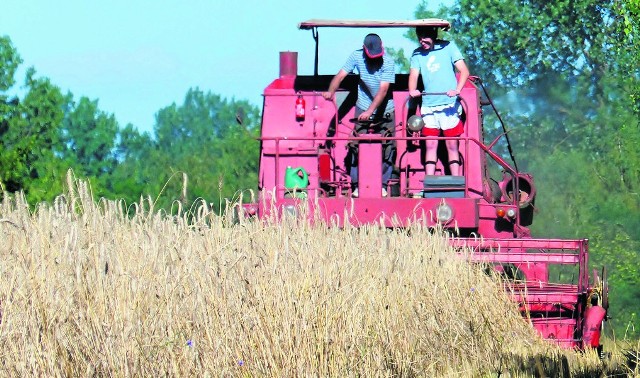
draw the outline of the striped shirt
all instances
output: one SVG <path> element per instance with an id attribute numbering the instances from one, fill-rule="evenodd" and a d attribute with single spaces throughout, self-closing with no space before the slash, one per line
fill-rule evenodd
<path id="1" fill-rule="evenodd" d="M 381 82 L 395 83 L 395 67 L 393 59 L 385 53 L 383 57 L 383 64 L 379 67 L 367 67 L 367 63 L 363 49 L 360 49 L 353 52 L 347 60 L 342 69 L 348 73 L 357 71 L 360 77 L 358 85 L 358 96 L 356 106 L 363 110 L 367 110 L 371 104 L 380 87 Z M 394 110 L 394 105 L 391 99 L 391 90 L 386 95 L 387 104 L 384 112 L 389 112 Z"/>

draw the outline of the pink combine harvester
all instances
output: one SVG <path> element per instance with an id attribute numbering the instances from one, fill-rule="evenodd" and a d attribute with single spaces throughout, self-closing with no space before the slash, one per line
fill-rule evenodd
<path id="1" fill-rule="evenodd" d="M 421 119 L 415 116 L 419 107 L 408 94 L 408 74 L 398 74 L 391 88 L 395 109 L 395 136 L 381 135 L 375 131 L 375 122 L 369 122 L 369 132 L 357 134 L 354 113 L 359 75 L 350 74 L 342 83 L 333 100 L 325 100 L 321 94 L 328 89 L 333 74 L 318 75 L 319 28 L 363 28 L 362 35 L 379 28 L 413 28 L 419 26 L 434 26 L 447 30 L 450 26 L 449 21 L 438 19 L 422 19 L 410 21 L 390 21 L 310 20 L 299 24 L 299 28 L 311 30 L 315 43 L 314 75 L 297 75 L 297 52 L 280 52 L 280 76 L 268 85 L 264 91 L 260 144 L 258 201 L 241 207 L 244 216 L 277 219 L 284 216 L 297 216 L 302 202 L 308 210 L 305 214 L 312 220 L 322 220 L 334 226 L 376 224 L 392 228 L 407 227 L 418 222 L 434 227 L 441 227 L 452 235 L 451 242 L 454 247 L 472 249 L 472 261 L 489 264 L 511 279 L 513 298 L 518 304 L 523 315 L 543 337 L 569 348 L 600 348 L 600 332 L 608 307 L 608 289 L 605 269 L 599 276 L 595 270 L 591 282 L 588 267 L 588 241 L 532 238 L 528 226 L 532 224 L 536 191 L 532 176 L 518 171 L 502 121 L 480 79 L 471 75 L 460 94 L 463 111 L 464 133 L 458 138 L 462 176 L 451 176 L 448 171 L 445 137 L 437 137 L 440 143 L 435 175 L 425 176 L 425 142 L 429 137 L 420 136 Z M 392 179 L 384 189 L 381 184 L 382 146 L 385 140 L 393 140 L 397 148 Z M 495 140 L 486 143 L 483 122 L 484 108 L 489 108 L 502 128 Z M 350 148 L 355 143 L 359 145 L 357 163 L 360 174 L 356 198 L 349 174 Z M 504 160 L 496 150 L 498 142 L 506 143 L 512 164 Z M 345 57 L 332 57 L 338 68 Z"/>

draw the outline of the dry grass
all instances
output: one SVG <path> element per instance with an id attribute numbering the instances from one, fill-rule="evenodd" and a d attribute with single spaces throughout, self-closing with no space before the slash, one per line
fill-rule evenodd
<path id="1" fill-rule="evenodd" d="M 579 376 L 604 367 L 594 354 L 565 353 L 538 339 L 495 280 L 452 254 L 444 238 L 417 226 L 408 231 L 391 231 L 372 227 L 358 230 L 315 227 L 289 220 L 281 224 L 243 223 L 232 227 L 225 217 L 216 216 L 203 201 L 178 216 L 165 216 L 150 209 L 150 200 L 126 208 L 124 202 L 93 201 L 85 183 L 69 179 L 69 191 L 52 205 L 42 205 L 32 214 L 21 196 L 11 199 L 5 194 L 0 209 L 0 345 L 3 376 L 264 376 L 282 377 L 335 376 L 527 376 L 556 371 L 557 361 L 565 358 L 573 374 Z"/>

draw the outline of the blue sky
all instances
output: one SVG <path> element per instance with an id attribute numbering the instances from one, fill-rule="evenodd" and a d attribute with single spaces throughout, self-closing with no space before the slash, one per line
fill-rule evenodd
<path id="1" fill-rule="evenodd" d="M 194 87 L 220 95 L 228 99 L 245 99 L 260 106 L 262 90 L 279 74 L 279 51 L 297 51 L 299 74 L 313 73 L 314 42 L 310 31 L 297 29 L 298 23 L 313 18 L 338 19 L 412 19 L 418 1 L 360 0 L 246 0 L 242 1 L 226 0 L 117 0 L 101 1 L 79 0 L 3 0 L 0 15 L 0 34 L 9 36 L 24 61 L 16 77 L 17 85 L 22 86 L 26 67 L 34 67 L 39 76 L 46 76 L 64 91 L 71 91 L 77 99 L 82 96 L 99 100 L 99 109 L 114 114 L 121 127 L 130 122 L 143 131 L 152 131 L 155 113 L 160 109 L 173 103 L 181 104 L 188 89 Z M 321 54 L 320 73 L 333 74 L 341 67 L 349 52 L 361 45 L 367 29 L 320 29 Z M 377 29 L 386 46 L 411 49 L 416 46 L 403 36 L 403 29 Z"/>

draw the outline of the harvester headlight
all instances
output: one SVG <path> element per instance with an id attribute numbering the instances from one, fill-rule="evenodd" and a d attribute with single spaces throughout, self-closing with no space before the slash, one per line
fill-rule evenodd
<path id="1" fill-rule="evenodd" d="M 412 115 L 408 120 L 407 125 L 407 129 L 412 132 L 420 132 L 425 125 L 424 121 L 422 117 L 418 115 Z"/>
<path id="2" fill-rule="evenodd" d="M 290 216 L 294 218 L 297 217 L 298 213 L 296 206 L 291 204 L 283 206 L 283 216 Z"/>
<path id="3" fill-rule="evenodd" d="M 449 204 L 442 202 L 444 203 L 439 204 L 436 209 L 435 212 L 436 220 L 441 223 L 446 223 L 452 220 L 454 215 L 453 210 L 450 205 L 447 205 Z"/>
<path id="4" fill-rule="evenodd" d="M 506 212 L 506 216 L 512 219 L 516 217 L 516 213 L 515 209 L 511 208 L 509 208 Z"/>

